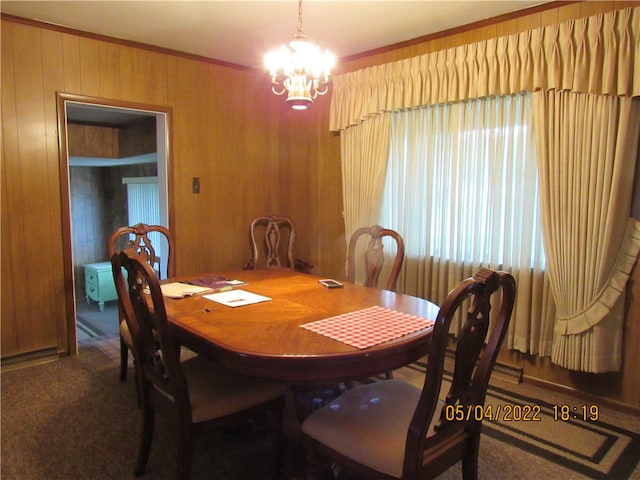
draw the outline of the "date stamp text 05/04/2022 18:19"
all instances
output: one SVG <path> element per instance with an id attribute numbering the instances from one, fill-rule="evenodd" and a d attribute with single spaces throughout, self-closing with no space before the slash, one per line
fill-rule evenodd
<path id="1" fill-rule="evenodd" d="M 508 422 L 513 421 L 541 421 L 544 411 L 542 406 L 536 404 L 528 405 L 513 404 L 497 405 L 458 405 L 445 405 L 445 420 L 450 421 L 467 421 L 474 419 L 478 421 L 483 420 Z M 568 421 L 572 420 L 595 421 L 599 420 L 599 406 L 595 404 L 586 404 L 576 407 L 564 404 L 560 405 L 552 405 L 548 415 L 555 421 Z"/>

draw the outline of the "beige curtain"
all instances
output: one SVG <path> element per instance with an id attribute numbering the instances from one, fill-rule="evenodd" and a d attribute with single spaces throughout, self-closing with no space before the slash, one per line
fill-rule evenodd
<path id="1" fill-rule="evenodd" d="M 363 160 L 370 161 L 383 171 L 382 158 L 375 160 L 362 148 L 381 152 L 385 141 L 377 137 L 372 145 L 367 130 L 376 130 L 368 122 L 381 122 L 381 115 L 386 112 L 489 96 L 507 95 L 524 91 L 535 92 L 563 91 L 623 97 L 640 96 L 640 26 L 640 8 L 634 7 L 575 20 L 498 38 L 466 45 L 336 76 L 334 80 L 330 117 L 330 130 L 341 132 L 343 160 L 352 175 L 360 168 L 352 162 Z M 374 188 L 368 192 L 361 185 L 353 186 L 349 182 L 361 182 L 356 177 L 343 175 L 345 203 L 345 224 L 348 238 L 356 224 L 374 223 L 379 206 L 377 188 L 384 188 L 377 182 L 366 182 Z M 593 356 L 588 350 L 595 350 L 590 339 L 595 331 L 607 325 L 602 321 L 582 336 L 582 355 Z M 560 339 L 555 342 L 556 353 L 553 358 L 558 360 L 565 356 L 576 357 L 570 352 L 577 344 L 564 344 Z M 372 202 L 365 201 L 352 197 L 366 191 Z M 609 247 L 616 241 L 599 239 Z M 615 361 L 597 363 L 615 365 Z M 352 205 L 357 205 L 359 209 L 351 211 Z M 583 275 L 593 274 L 585 271 Z"/>
<path id="2" fill-rule="evenodd" d="M 640 96 L 640 72 L 640 51 L 640 6 L 593 16 L 427 54 L 336 76 L 331 101 L 330 130 L 341 131 L 382 112 L 489 96 L 511 94 L 523 91 L 569 90 L 584 93 L 595 93 L 624 96 Z"/>
<path id="3" fill-rule="evenodd" d="M 360 227 L 374 225 L 379 223 L 379 214 L 386 173 L 390 135 L 390 117 L 388 113 L 374 116 L 368 121 L 343 132 L 341 138 L 341 148 L 345 231 L 347 243 L 355 230 Z"/>
<path id="4" fill-rule="evenodd" d="M 597 373 L 619 370 L 621 359 L 624 293 L 626 283 L 640 250 L 640 222 L 629 217 L 640 126 L 640 102 L 624 97 L 550 91 L 534 93 L 534 108 L 540 181 L 543 227 L 548 270 L 557 310 L 552 356 L 552 361 L 566 368 Z"/>

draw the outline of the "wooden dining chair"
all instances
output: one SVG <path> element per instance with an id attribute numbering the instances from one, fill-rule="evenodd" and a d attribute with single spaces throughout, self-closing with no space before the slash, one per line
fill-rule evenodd
<path id="1" fill-rule="evenodd" d="M 296 236 L 294 225 L 290 218 L 278 215 L 256 217 L 250 224 L 250 244 L 253 256 L 243 268 L 247 270 L 277 268 L 286 268 L 307 273 L 313 268 L 313 264 L 306 260 L 294 258 L 294 247 Z"/>
<path id="2" fill-rule="evenodd" d="M 347 268 L 347 279 L 351 282 L 355 282 L 358 268 L 363 269 L 365 286 L 377 287 L 384 263 L 383 238 L 390 238 L 395 242 L 396 250 L 395 257 L 385 286 L 385 290 L 394 290 L 404 258 L 404 242 L 400 234 L 393 230 L 374 225 L 369 227 L 362 227 L 356 230 L 351 236 L 348 247 Z M 361 250 L 359 240 L 368 240 L 362 262 L 359 267 L 358 257 Z"/>
<path id="3" fill-rule="evenodd" d="M 161 405 L 168 408 L 177 428 L 176 450 L 177 456 L 177 479 L 190 479 L 193 434 L 206 428 L 222 426 L 263 413 L 269 414 L 275 454 L 273 468 L 275 477 L 280 470 L 283 453 L 283 437 L 281 427 L 281 412 L 285 404 L 285 387 L 278 383 L 239 375 L 208 359 L 197 355 L 181 362 L 180 347 L 170 333 L 162 291 L 157 277 L 144 257 L 131 248 L 113 255 L 111 261 L 116 288 L 131 335 L 138 368 L 142 398 L 142 424 L 139 448 L 134 474 L 139 475 L 145 472 L 150 452 L 154 428 L 156 411 Z M 123 269 L 127 272 L 126 281 Z"/>
<path id="4" fill-rule="evenodd" d="M 320 479 L 325 461 L 330 460 L 364 478 L 381 479 L 423 479 L 435 477 L 461 460 L 464 479 L 476 479 L 478 475 L 478 453 L 487 387 L 501 345 L 507 330 L 513 307 L 516 289 L 514 278 L 508 273 L 482 269 L 472 277 L 465 280 L 452 290 L 440 308 L 430 340 L 426 373 L 423 385 L 417 386 L 398 379 L 384 380 L 353 388 L 329 404 L 311 414 L 302 425 L 303 441 L 308 453 L 308 480 Z M 449 328 L 456 310 L 471 303 L 457 341 L 453 375 L 446 397 L 440 398 Z M 490 315 L 493 302 L 497 311 Z"/>
<path id="5" fill-rule="evenodd" d="M 110 235 L 107 246 L 109 257 L 126 248 L 132 248 L 144 256 L 149 263 L 162 279 L 175 276 L 174 241 L 172 233 L 168 228 L 160 225 L 148 225 L 141 222 L 133 226 L 124 226 L 117 229 Z M 120 381 L 125 381 L 127 377 L 128 359 L 129 351 L 133 352 L 131 335 L 121 309 L 119 309 L 120 355 Z M 164 237 L 167 251 L 162 253 L 167 268 L 162 268 L 163 259 L 157 254 L 159 245 L 154 245 L 149 235 L 155 232 Z"/>

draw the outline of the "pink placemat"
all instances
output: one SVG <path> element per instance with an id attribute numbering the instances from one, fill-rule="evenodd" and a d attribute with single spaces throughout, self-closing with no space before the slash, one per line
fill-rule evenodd
<path id="1" fill-rule="evenodd" d="M 425 319 L 418 316 L 397 311 L 378 306 L 368 308 L 304 324 L 301 327 L 360 349 L 364 349 L 417 331 L 434 325 L 434 321 Z"/>

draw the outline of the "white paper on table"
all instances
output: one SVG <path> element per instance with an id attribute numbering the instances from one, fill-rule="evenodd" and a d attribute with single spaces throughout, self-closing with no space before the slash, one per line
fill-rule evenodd
<path id="1" fill-rule="evenodd" d="M 236 289 L 229 291 L 205 295 L 203 296 L 208 299 L 225 305 L 231 307 L 235 307 L 258 303 L 273 300 L 270 298 L 240 289 Z"/>
<path id="2" fill-rule="evenodd" d="M 174 283 L 161 284 L 161 289 L 164 296 L 171 298 L 181 298 L 207 292 L 213 289 L 196 285 L 176 282 Z"/>

